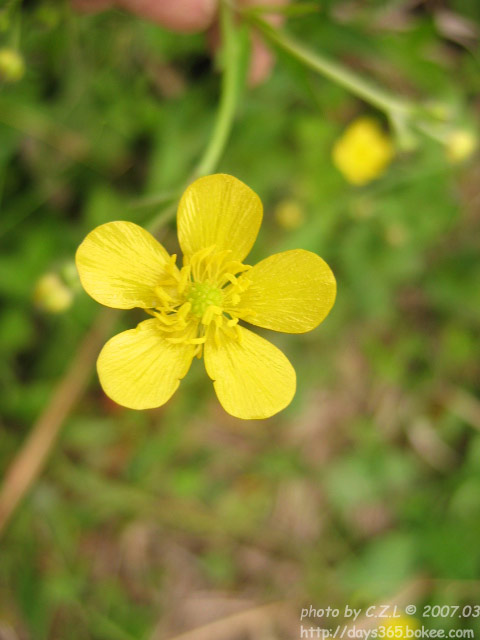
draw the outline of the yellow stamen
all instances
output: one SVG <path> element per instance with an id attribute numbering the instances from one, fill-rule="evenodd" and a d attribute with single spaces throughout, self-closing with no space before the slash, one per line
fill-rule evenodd
<path id="1" fill-rule="evenodd" d="M 209 246 L 190 256 L 186 256 L 180 271 L 176 266 L 176 255 L 171 256 L 166 269 L 169 276 L 159 283 L 155 290 L 157 308 L 148 312 L 158 319 L 160 328 L 165 334 L 165 339 L 172 344 L 188 343 L 197 346 L 195 354 L 201 356 L 202 346 L 207 340 L 203 327 L 213 326 L 211 335 L 218 346 L 221 341 L 221 331 L 233 339 L 239 339 L 238 318 L 244 315 L 251 315 L 250 310 L 240 308 L 242 294 L 251 283 L 243 274 L 252 267 L 231 259 L 232 250 L 216 251 L 215 246 Z"/>

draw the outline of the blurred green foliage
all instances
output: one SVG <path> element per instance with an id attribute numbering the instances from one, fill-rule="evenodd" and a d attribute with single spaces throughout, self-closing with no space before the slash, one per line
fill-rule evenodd
<path id="1" fill-rule="evenodd" d="M 350 187 L 331 163 L 331 146 L 354 116 L 373 112 L 337 86 L 316 76 L 282 54 L 270 81 L 244 95 L 220 170 L 240 177 L 262 197 L 267 215 L 251 260 L 288 248 L 305 248 L 319 253 L 332 267 L 338 282 L 338 301 L 321 328 L 303 336 L 273 336 L 297 369 L 299 392 L 290 408 L 266 422 L 244 423 L 228 417 L 219 406 L 199 362 L 165 408 L 138 414 L 114 406 L 103 395 L 93 371 L 89 390 L 68 420 L 47 467 L 5 532 L 0 549 L 0 637 L 11 627 L 19 638 L 119 639 L 148 638 L 162 618 L 164 638 L 198 622 L 187 606 L 195 593 L 228 594 L 258 603 L 291 597 L 318 607 L 349 602 L 362 606 L 390 596 L 419 575 L 433 579 L 419 602 L 479 605 L 480 538 L 479 259 L 479 158 L 459 167 L 448 164 L 443 147 L 424 138 L 418 152 L 398 157 L 383 178 L 362 189 Z M 77 245 L 92 227 L 115 218 L 147 223 L 160 207 L 137 206 L 140 198 L 178 190 L 189 175 L 213 128 L 219 80 L 202 35 L 180 36 L 116 10 L 92 16 L 74 15 L 65 3 L 26 2 L 1 23 L 0 45 L 11 46 L 16 38 L 25 61 L 24 79 L 0 86 L 0 407 L 0 467 L 6 471 L 99 310 L 81 291 L 69 313 L 50 317 L 34 309 L 31 296 L 39 275 L 70 262 Z M 343 3 L 330 0 L 315 15 L 292 19 L 289 28 L 312 46 L 368 74 L 398 94 L 439 101 L 458 111 L 459 124 L 473 121 L 480 108 L 479 42 L 458 44 L 440 23 L 436 4 L 399 2 Z M 278 227 L 273 212 L 278 202 L 294 198 L 305 212 L 306 223 L 293 232 Z M 446 2 L 451 15 L 480 30 L 480 6 L 467 0 Z M 174 222 L 162 231 L 162 242 L 173 252 L 176 242 Z M 118 329 L 134 326 L 136 313 L 119 314 Z M 442 627 L 478 625 L 456 619 L 441 620 Z"/>

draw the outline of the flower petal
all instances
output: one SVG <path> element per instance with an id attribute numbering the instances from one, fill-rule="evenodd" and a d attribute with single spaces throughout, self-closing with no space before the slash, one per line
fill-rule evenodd
<path id="1" fill-rule="evenodd" d="M 309 331 L 318 326 L 327 315 L 332 307 L 336 296 L 336 281 L 328 265 L 316 254 L 303 250 L 290 250 L 270 256 L 257 264 L 244 275 L 252 283 L 242 295 L 240 306 L 251 310 L 255 313 L 240 316 L 246 321 L 257 326 L 288 333 L 301 333 Z"/>
<path id="2" fill-rule="evenodd" d="M 98 302 L 106 306 L 123 309 L 138 307 L 149 308 L 155 306 L 154 288 L 167 276 L 165 267 L 169 260 L 169 254 L 152 235 L 141 227 L 131 222 L 117 221 L 101 225 L 90 232 L 79 247 L 76 254 L 76 263 L 82 285 L 88 294 Z"/>
<path id="3" fill-rule="evenodd" d="M 296 376 L 295 371 L 286 356 L 273 344 L 247 329 L 239 327 L 240 341 L 221 332 L 218 346 L 210 337 L 206 342 L 204 352 L 205 364 L 208 375 L 212 378 L 217 396 L 224 409 L 233 416 L 244 419 L 262 419 L 267 418 L 282 410 L 291 402 L 296 390 Z"/>
<path id="4" fill-rule="evenodd" d="M 125 331 L 115 336 L 106 343 L 97 359 L 97 370 L 101 384 L 106 394 L 118 404 L 133 409 L 146 409 L 161 406 L 171 397 L 188 371 L 195 351 L 195 346 L 184 344 L 172 344 L 166 341 L 163 333 L 158 328 L 158 320 L 151 319 L 142 322 L 134 329 Z"/>
<path id="5" fill-rule="evenodd" d="M 215 174 L 198 179 L 187 188 L 180 201 L 177 216 L 178 236 L 181 247 L 185 255 L 189 256 L 202 249 L 215 245 L 218 251 L 232 249 L 232 259 L 242 261 L 248 254 L 255 241 L 262 221 L 263 209 L 260 199 L 249 187 L 235 177 L 224 174 Z"/>

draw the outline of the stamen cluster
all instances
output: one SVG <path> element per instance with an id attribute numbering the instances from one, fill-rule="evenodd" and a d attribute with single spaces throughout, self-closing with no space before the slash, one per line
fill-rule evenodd
<path id="1" fill-rule="evenodd" d="M 239 341 L 241 336 L 238 326 L 239 319 L 244 316 L 253 314 L 253 310 L 241 306 L 242 293 L 252 284 L 245 274 L 252 267 L 231 259 L 232 250 L 216 251 L 215 245 L 196 252 L 190 258 L 184 258 L 184 264 L 180 270 L 176 267 L 177 255 L 173 254 L 167 267 L 168 278 L 160 282 L 155 290 L 156 299 L 149 313 L 158 319 L 162 330 L 167 334 L 166 340 L 171 343 L 184 343 L 198 345 L 196 356 L 200 357 L 202 353 L 202 345 L 207 341 L 207 335 L 211 334 L 217 345 L 219 344 L 219 332 L 223 331 Z"/>

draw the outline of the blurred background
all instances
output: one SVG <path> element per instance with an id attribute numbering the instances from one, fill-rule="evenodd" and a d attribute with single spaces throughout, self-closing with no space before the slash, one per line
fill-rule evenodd
<path id="1" fill-rule="evenodd" d="M 0 408 L 0 468 L 4 483 L 0 500 L 0 640 L 87 639 L 279 640 L 300 637 L 300 612 L 303 607 L 364 607 L 382 602 L 417 605 L 416 623 L 435 628 L 480 630 L 478 617 L 467 607 L 480 604 L 480 364 L 478 342 L 480 323 L 480 164 L 478 155 L 449 153 L 444 144 L 422 136 L 413 152 L 401 152 L 383 115 L 281 52 L 270 78 L 242 95 L 230 139 L 217 170 L 237 176 L 261 195 L 266 217 L 250 261 L 293 247 L 316 251 L 331 265 L 338 282 L 337 304 L 319 329 L 301 336 L 268 335 L 290 358 L 298 374 L 298 391 L 291 407 L 267 421 L 240 421 L 225 414 L 199 361 L 169 403 L 158 411 L 136 412 L 118 407 L 101 392 L 94 366 L 96 354 L 107 338 L 144 318 L 134 312 L 105 312 L 79 288 L 72 260 L 80 240 L 97 224 L 118 219 L 146 224 L 161 211 L 161 202 L 185 184 L 213 128 L 219 93 L 219 73 L 203 34 L 180 35 L 119 9 L 93 14 L 75 13 L 66 1 L 4 1 L 0 9 Z M 471 0 L 322 1 L 312 14 L 288 18 L 287 28 L 310 47 L 340 61 L 402 97 L 426 102 L 453 113 L 460 129 L 476 130 L 480 109 L 480 4 Z M 333 149 L 352 122 L 371 117 L 396 150 L 388 166 L 364 184 L 355 186 L 334 162 Z M 421 617 L 426 604 L 458 605 L 468 616 Z M 170 219 L 158 236 L 171 253 L 176 249 L 175 221 Z M 27 475 L 32 484 L 15 494 Z M 36 427 L 39 438 L 26 441 Z"/>

